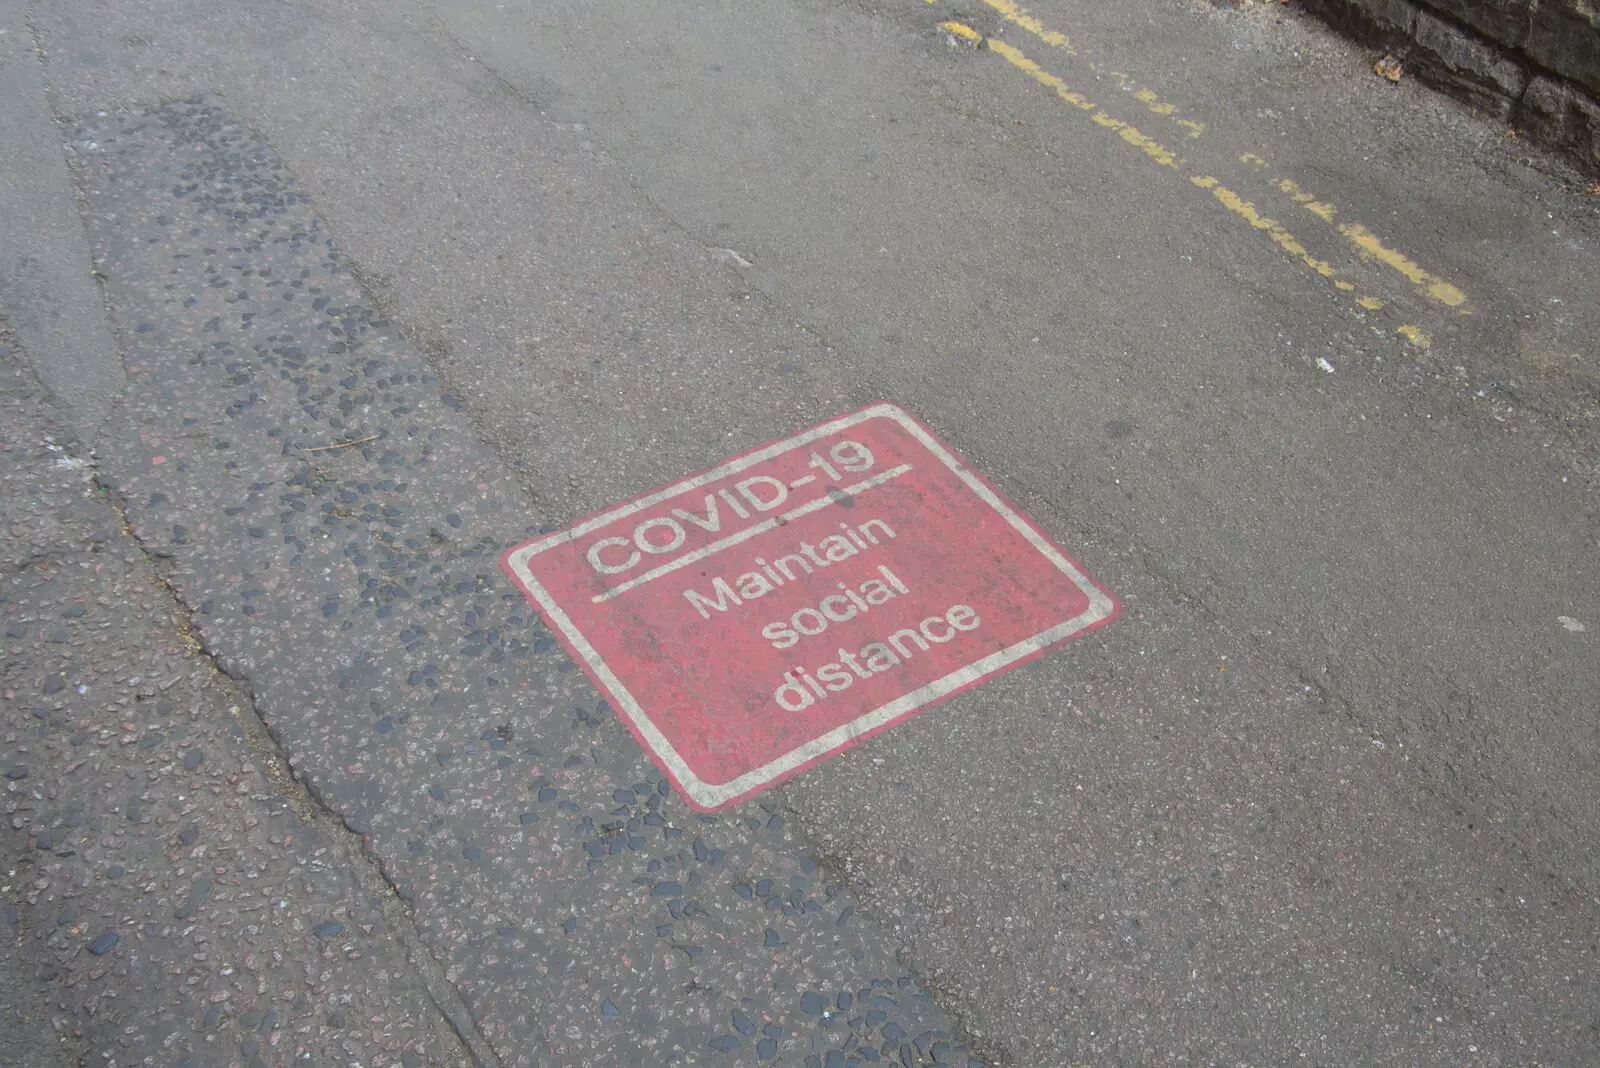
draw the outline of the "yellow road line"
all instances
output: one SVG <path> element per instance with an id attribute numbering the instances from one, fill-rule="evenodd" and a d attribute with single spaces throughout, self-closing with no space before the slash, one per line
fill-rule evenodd
<path id="1" fill-rule="evenodd" d="M 1053 90 L 1059 98 L 1084 111 L 1094 111 L 1090 121 L 1115 133 L 1125 142 L 1139 149 L 1156 162 L 1165 166 L 1174 166 L 1179 162 L 1175 155 L 1159 142 L 1130 125 L 1107 114 L 1091 101 L 1069 88 L 1062 79 L 1044 70 L 1015 47 L 990 37 L 986 42 L 990 50 L 1004 57 L 1014 66 L 1042 85 Z"/>
<path id="2" fill-rule="evenodd" d="M 1122 72 L 1110 69 L 1095 61 L 1087 61 L 1092 72 L 1116 80 L 1121 88 L 1129 92 L 1152 112 L 1168 119 L 1177 126 L 1184 128 L 1190 138 L 1199 138 L 1207 129 L 1205 124 L 1177 116 L 1177 106 L 1164 101 L 1152 90 L 1138 86 L 1136 80 Z"/>
<path id="3" fill-rule="evenodd" d="M 1296 202 L 1300 204 L 1307 210 L 1331 223 L 1337 210 L 1330 204 L 1317 201 L 1311 194 L 1303 192 L 1295 181 L 1287 178 L 1277 180 L 1278 188 Z"/>
<path id="4" fill-rule="evenodd" d="M 1414 283 L 1429 298 L 1459 311 L 1468 312 L 1465 293 L 1455 286 L 1431 274 L 1401 253 L 1384 246 L 1376 236 L 1360 224 L 1351 223 L 1338 226 L 1339 232 L 1344 235 L 1364 253 L 1395 270 Z"/>
<path id="5" fill-rule="evenodd" d="M 1453 284 L 1427 271 L 1404 254 L 1385 245 L 1379 237 L 1363 225 L 1356 223 L 1336 224 L 1336 228 L 1362 255 L 1390 267 L 1415 285 L 1428 298 L 1464 314 L 1471 314 L 1465 293 Z M 1337 210 L 1332 204 L 1317 200 L 1290 178 L 1272 178 L 1272 184 L 1306 209 L 1332 224 Z M 1268 167 L 1268 161 L 1256 154 L 1247 152 L 1239 157 L 1240 161 L 1260 169 Z"/>
<path id="6" fill-rule="evenodd" d="M 1088 65 L 1094 73 L 1111 78 L 1154 113 L 1168 119 L 1185 130 L 1190 137 L 1198 137 L 1205 131 L 1204 124 L 1176 116 L 1177 106 L 1162 100 L 1154 91 L 1139 86 L 1135 79 L 1125 73 L 1110 69 L 1095 61 L 1088 61 Z M 986 4 L 1007 21 L 1018 26 L 1053 47 L 1073 56 L 1091 54 L 1077 46 L 1065 35 L 1047 28 L 1027 10 L 1011 0 L 983 0 Z"/>
<path id="7" fill-rule="evenodd" d="M 1097 105 L 1069 88 L 1062 79 L 1045 71 L 1014 47 L 994 39 L 988 39 L 987 44 L 990 50 L 1004 57 L 1016 67 L 1042 85 L 1053 90 L 1057 96 L 1081 110 L 1095 110 Z"/>
<path id="8" fill-rule="evenodd" d="M 1139 148 L 1158 163 L 1172 167 L 1177 161 L 1173 154 L 1158 142 L 1126 123 L 1109 116 L 1103 111 L 1098 111 L 1090 118 L 1098 125 L 1114 131 L 1126 142 Z"/>
<path id="9" fill-rule="evenodd" d="M 990 37 L 986 42 L 990 51 L 1002 56 L 1016 68 L 1078 110 L 1094 113 L 1088 117 L 1096 125 L 1109 131 L 1159 165 L 1173 168 L 1181 163 L 1170 150 L 1130 125 L 1107 114 L 1091 101 L 1071 89 L 1063 79 L 1045 70 L 1015 47 Z M 1307 248 L 1287 230 L 1274 220 L 1262 217 L 1251 204 L 1223 185 L 1215 177 L 1196 176 L 1189 178 L 1192 184 L 1208 191 L 1234 215 L 1245 220 L 1255 229 L 1265 232 L 1275 243 L 1342 292 L 1351 292 L 1355 286 L 1339 278 L 1332 265 L 1311 255 Z M 945 23 L 947 29 L 958 24 L 963 29 L 971 29 L 963 24 Z"/>
<path id="10" fill-rule="evenodd" d="M 1008 21 L 1033 34 L 1046 43 L 1071 55 L 1077 55 L 1077 49 L 1065 35 L 1048 29 L 1025 9 L 1010 0 L 985 0 L 986 4 Z"/>
<path id="11" fill-rule="evenodd" d="M 1425 350 L 1431 347 L 1431 337 L 1414 325 L 1403 325 L 1395 329 L 1414 346 Z"/>
<path id="12" fill-rule="evenodd" d="M 940 23 L 940 28 L 945 30 L 970 42 L 975 46 L 983 40 L 982 35 L 972 28 L 961 23 L 952 20 Z"/>
<path id="13" fill-rule="evenodd" d="M 1292 255 L 1299 257 L 1305 265 L 1319 275 L 1331 281 L 1341 291 L 1354 290 L 1351 283 L 1337 279 L 1337 272 L 1328 262 L 1312 257 L 1303 244 L 1274 220 L 1260 216 L 1252 203 L 1244 200 L 1231 190 L 1221 185 L 1215 177 L 1197 176 L 1190 179 L 1193 185 L 1210 191 L 1223 206 L 1249 223 L 1253 228 L 1264 231 L 1281 247 Z"/>
<path id="14" fill-rule="evenodd" d="M 1414 259 L 1388 246 L 1373 232 L 1359 223 L 1335 224 L 1337 209 L 1331 202 L 1317 198 L 1288 177 L 1274 178 L 1273 186 L 1300 206 L 1336 228 L 1363 256 L 1393 269 L 1413 283 L 1429 299 L 1467 315 L 1472 311 L 1461 288 L 1425 270 Z M 985 4 L 1010 23 L 1025 30 L 1047 44 L 1073 57 L 1092 54 L 1058 31 L 1052 30 L 1014 0 L 984 0 Z M 1176 117 L 1177 108 L 1124 73 L 1086 59 L 1092 72 L 1112 79 L 1148 109 L 1184 128 L 1190 137 L 1199 137 L 1206 129 L 1204 124 Z M 990 38 L 988 46 L 1036 80 L 1055 90 L 1059 97 L 1087 111 L 1097 108 L 1080 94 L 1070 90 L 1062 80 L 1045 72 L 1014 47 Z M 1179 163 L 1173 153 L 1137 130 L 1099 110 L 1093 121 L 1110 128 L 1165 166 Z M 1249 151 L 1238 158 L 1262 170 L 1269 166 L 1267 159 Z M 1360 306 L 1373 311 L 1384 303 L 1369 297 Z M 982 38 L 973 29 L 963 26 L 975 41 Z M 946 29 L 961 23 L 944 23 Z"/>

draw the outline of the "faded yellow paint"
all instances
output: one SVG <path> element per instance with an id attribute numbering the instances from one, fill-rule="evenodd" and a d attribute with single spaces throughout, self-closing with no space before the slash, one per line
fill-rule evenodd
<path id="1" fill-rule="evenodd" d="M 1199 137 L 1206 128 L 1204 124 L 1175 117 L 1177 106 L 1164 101 L 1151 89 L 1140 87 L 1135 79 L 1123 72 L 1109 69 L 1091 60 L 1088 65 L 1095 74 L 1115 80 L 1120 88 L 1130 93 L 1153 113 L 1161 116 L 1186 129 L 1190 137 Z"/>
<path id="2" fill-rule="evenodd" d="M 1431 347 L 1431 337 L 1415 325 L 1403 325 L 1396 328 L 1398 333 L 1405 337 L 1413 346 L 1426 350 Z"/>
<path id="3" fill-rule="evenodd" d="M 1297 183 L 1290 179 L 1284 178 L 1277 181 L 1278 188 L 1296 202 L 1325 220 L 1331 222 L 1336 211 L 1332 205 L 1316 201 L 1312 195 L 1301 190 Z"/>
<path id="4" fill-rule="evenodd" d="M 1041 84 L 1053 90 L 1057 96 L 1081 110 L 1095 110 L 1092 120 L 1095 124 L 1114 132 L 1125 142 L 1139 149 L 1158 163 L 1167 166 L 1175 166 L 1178 161 L 1174 154 L 1158 142 L 1131 125 L 1096 109 L 1096 105 L 1068 87 L 1062 79 L 1044 70 L 1019 50 L 1007 43 L 991 38 L 986 41 L 990 50 L 1004 57 L 1016 67 Z"/>
<path id="5" fill-rule="evenodd" d="M 1007 43 L 991 38 L 987 43 L 989 50 L 1001 55 L 1016 67 L 1041 84 L 1053 90 L 1057 96 L 1081 110 L 1093 110 L 1098 106 L 1070 89 L 1062 79 L 1045 71 L 1020 51 Z"/>
<path id="6" fill-rule="evenodd" d="M 1206 128 L 1204 124 L 1174 117 L 1177 110 L 1175 105 L 1165 102 L 1152 90 L 1140 87 L 1133 77 L 1123 72 L 1106 68 L 1104 65 L 1091 61 L 1087 64 L 1093 72 L 1103 77 L 1108 77 L 1116 81 L 1121 89 L 1130 93 L 1153 113 L 1169 119 L 1175 124 L 1186 129 L 1191 137 L 1199 137 Z"/>
<path id="7" fill-rule="evenodd" d="M 1583 357 L 1578 353 L 1566 353 L 1562 351 L 1523 347 L 1519 354 L 1521 360 L 1544 371 L 1560 371 L 1568 373 L 1581 373 Z"/>
<path id="8" fill-rule="evenodd" d="M 1275 220 L 1261 216 L 1253 204 L 1245 200 L 1210 176 L 1195 176 L 1190 179 L 1191 183 L 1210 192 L 1225 207 L 1255 228 L 1264 232 L 1284 250 L 1297 257 L 1308 267 L 1319 275 L 1330 280 L 1341 290 L 1353 289 L 1350 283 L 1337 281 L 1335 269 L 1327 262 L 1311 256 L 1305 246 Z"/>
<path id="9" fill-rule="evenodd" d="M 1466 312 L 1466 295 L 1457 287 L 1431 274 L 1400 252 L 1388 248 L 1370 231 L 1360 224 L 1350 223 L 1338 227 L 1339 231 L 1364 253 L 1394 269 L 1416 285 L 1430 298 L 1449 307 Z"/>
<path id="10" fill-rule="evenodd" d="M 1427 297 L 1467 315 L 1471 312 L 1465 293 L 1454 285 L 1428 272 L 1404 254 L 1385 246 L 1375 234 L 1359 223 L 1337 225 L 1338 231 L 1355 245 L 1362 254 L 1394 269 L 1420 288 Z M 1302 207 L 1331 224 L 1338 210 L 1330 203 L 1317 200 L 1290 178 L 1274 179 L 1274 185 Z M 1253 153 L 1244 153 L 1239 160 L 1261 167 L 1268 166 L 1263 158 Z"/>
<path id="11" fill-rule="evenodd" d="M 1093 113 L 1090 120 L 1137 148 L 1160 165 L 1172 167 L 1182 163 L 1171 150 L 1128 123 L 1115 118 L 1009 44 L 990 37 L 986 46 L 1075 108 Z M 1409 257 L 1384 245 L 1378 237 L 1360 224 L 1337 224 L 1337 230 L 1363 254 L 1399 272 L 1433 300 L 1464 313 L 1471 313 L 1464 291 L 1425 270 Z M 1337 277 L 1332 265 L 1311 255 L 1302 243 L 1277 221 L 1261 216 L 1253 205 L 1211 177 L 1192 177 L 1194 185 L 1209 190 L 1228 210 L 1270 236 L 1272 240 L 1343 292 L 1352 292 L 1355 286 Z M 1151 111 L 1185 128 L 1193 138 L 1204 132 L 1204 125 L 1175 117 L 1176 106 L 1162 100 L 1154 91 L 1140 87 L 1130 75 L 1089 61 L 1091 71 L 1111 79 Z M 1014 0 L 983 0 L 993 11 L 1051 46 L 1076 57 L 1080 51 L 1066 35 L 1050 30 Z M 1329 223 L 1334 223 L 1338 209 L 1330 202 L 1319 200 L 1292 179 L 1280 176 L 1271 183 L 1295 203 Z M 964 24 L 952 21 L 941 24 L 950 32 L 973 42 L 985 41 L 977 31 Z M 1270 162 L 1258 153 L 1246 152 L 1237 157 L 1242 164 L 1258 169 L 1268 168 Z M 1364 296 L 1355 301 L 1365 310 L 1378 310 L 1386 305 L 1382 299 Z"/>
<path id="12" fill-rule="evenodd" d="M 947 21 L 940 23 L 940 28 L 971 42 L 975 45 L 983 40 L 982 35 L 974 29 L 957 21 Z"/>
<path id="13" fill-rule="evenodd" d="M 985 0 L 986 4 L 1008 21 L 1024 29 L 1052 46 L 1060 49 L 1071 55 L 1077 55 L 1077 50 L 1069 39 L 1063 34 L 1048 29 L 1024 8 L 1010 0 Z"/>
<path id="14" fill-rule="evenodd" d="M 1132 92 L 1137 99 L 1154 113 L 1169 119 L 1175 124 L 1185 129 L 1190 137 L 1199 137 L 1206 129 L 1205 124 L 1176 117 L 1177 106 L 1163 101 L 1153 90 L 1139 87 L 1134 79 L 1123 72 L 1109 69 L 1101 64 L 1092 61 L 1087 64 L 1093 73 L 1116 80 L 1120 88 Z M 1010 0 L 983 0 L 987 5 L 1007 21 L 1025 30 L 1047 44 L 1073 56 L 1080 55 L 1080 49 L 1065 35 L 1049 29 L 1025 8 Z"/>
<path id="15" fill-rule="evenodd" d="M 1130 125 L 1114 118 L 1099 110 L 1092 117 L 1092 121 L 1105 128 L 1115 131 L 1122 140 L 1140 149 L 1157 162 L 1166 166 L 1173 166 L 1176 162 L 1175 156 L 1162 145 Z"/>
<path id="16" fill-rule="evenodd" d="M 1172 115 L 1176 110 L 1175 106 L 1169 103 L 1162 102 L 1157 94 L 1148 89 L 1140 89 L 1134 92 L 1135 98 L 1146 104 L 1151 111 L 1159 115 L 1168 116 Z"/>

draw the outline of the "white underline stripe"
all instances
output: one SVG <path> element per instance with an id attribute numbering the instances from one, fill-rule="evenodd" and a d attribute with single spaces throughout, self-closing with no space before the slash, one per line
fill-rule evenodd
<path id="1" fill-rule="evenodd" d="M 742 531 L 679 557 L 666 564 L 646 572 L 613 588 L 593 598 L 594 604 L 606 601 L 628 590 L 707 557 L 776 527 L 780 521 L 776 519 L 768 519 Z"/>
<path id="2" fill-rule="evenodd" d="M 522 560 L 556 547 L 659 503 L 721 479 L 820 439 L 843 431 L 872 418 L 890 418 L 904 426 L 909 417 L 894 404 L 881 403 L 813 428 L 791 438 L 776 442 L 723 464 L 716 468 L 590 518 L 571 528 L 528 543 L 519 549 Z"/>
<path id="3" fill-rule="evenodd" d="M 770 519 L 686 554 L 614 587 L 592 598 L 593 603 L 601 603 L 631 589 L 665 575 L 774 528 L 779 525 L 836 502 L 831 494 L 813 500 L 774 519 Z M 854 496 L 910 471 L 911 466 L 908 462 L 838 491 L 843 496 Z"/>

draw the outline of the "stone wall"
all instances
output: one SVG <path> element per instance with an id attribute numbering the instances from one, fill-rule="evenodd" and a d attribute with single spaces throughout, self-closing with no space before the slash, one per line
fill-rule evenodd
<path id="1" fill-rule="evenodd" d="M 1366 40 L 1386 46 L 1403 60 L 1406 71 L 1467 101 L 1480 112 L 1521 129 L 1541 144 L 1558 150 L 1592 173 L 1600 173 L 1600 0 L 1305 0 L 1306 7 L 1334 24 Z"/>

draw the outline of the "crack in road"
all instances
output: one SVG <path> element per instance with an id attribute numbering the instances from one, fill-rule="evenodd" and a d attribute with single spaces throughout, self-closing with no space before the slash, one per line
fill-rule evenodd
<path id="1" fill-rule="evenodd" d="M 127 514 L 126 502 L 118 491 L 95 478 L 94 484 L 119 520 L 123 530 L 144 556 L 171 611 L 174 627 L 191 652 L 204 659 L 218 678 L 227 680 L 234 692 L 234 717 L 246 733 L 247 745 L 260 758 L 262 770 L 292 807 L 302 824 L 315 824 L 331 840 L 338 842 L 350 869 L 360 873 L 373 899 L 381 902 L 433 1004 L 469 1051 L 479 1068 L 500 1068 L 501 1062 L 479 1030 L 455 986 L 418 933 L 411 906 L 401 898 L 381 859 L 368 843 L 326 799 L 296 773 L 288 750 L 272 728 L 256 712 L 248 675 L 225 669 L 194 625 L 192 608 L 164 574 L 171 565 L 171 555 L 157 555 L 138 535 Z"/>

